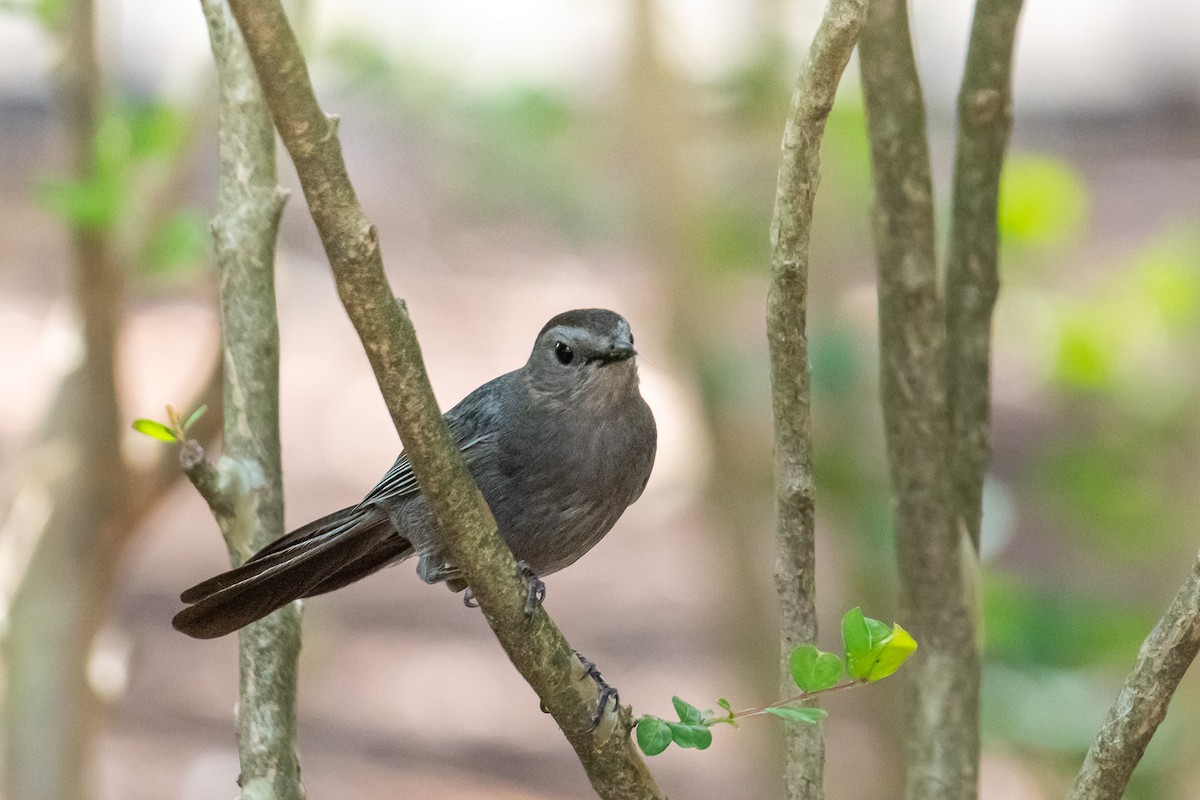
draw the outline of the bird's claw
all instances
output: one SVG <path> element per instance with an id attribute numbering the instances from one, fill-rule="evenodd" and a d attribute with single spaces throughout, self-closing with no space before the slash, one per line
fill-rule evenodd
<path id="1" fill-rule="evenodd" d="M 590 730 L 596 730 L 610 702 L 615 710 L 619 705 L 619 693 L 617 689 L 609 685 L 603 678 L 595 664 L 577 651 L 573 651 L 584 667 L 584 672 L 579 679 L 590 678 L 595 681 L 599 694 L 596 710 L 592 718 Z"/>
<path id="2" fill-rule="evenodd" d="M 479 604 L 472 589 L 468 585 L 463 592 L 463 603 L 468 608 L 479 608 Z"/>
<path id="3" fill-rule="evenodd" d="M 532 618 L 534 613 L 542 604 L 546 595 L 546 587 L 544 582 L 540 580 L 529 564 L 524 561 L 517 561 L 518 573 L 526 585 L 527 593 L 524 611 L 527 618 Z"/>

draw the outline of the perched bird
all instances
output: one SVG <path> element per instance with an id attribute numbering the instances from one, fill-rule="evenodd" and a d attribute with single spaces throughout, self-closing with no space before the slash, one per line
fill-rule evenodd
<path id="1" fill-rule="evenodd" d="M 639 391 L 633 336 L 625 318 L 609 310 L 584 309 L 561 313 L 543 326 L 526 364 L 475 389 L 444 417 L 476 483 L 491 508 L 500 533 L 536 587 L 539 578 L 569 566 L 599 542 L 646 486 L 656 454 L 656 424 Z M 402 452 L 392 467 L 361 502 L 304 525 L 268 545 L 241 566 L 200 583 L 180 594 L 187 607 L 173 618 L 174 628 L 199 639 L 226 635 L 292 601 L 334 590 L 415 554 L 419 557 L 417 573 L 428 584 L 446 580 L 453 589 L 465 588 L 460 572 L 448 557 L 432 515 L 420 493 L 407 456 Z"/>

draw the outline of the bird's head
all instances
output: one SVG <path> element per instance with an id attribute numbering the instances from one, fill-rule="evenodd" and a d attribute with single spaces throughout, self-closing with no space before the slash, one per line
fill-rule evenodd
<path id="1" fill-rule="evenodd" d="M 603 411 L 606 406 L 622 403 L 637 394 L 638 380 L 633 335 L 625 318 L 614 312 L 602 309 L 579 309 L 561 313 L 548 321 L 539 334 L 525 368 L 531 390 L 544 400 L 565 406 Z"/>

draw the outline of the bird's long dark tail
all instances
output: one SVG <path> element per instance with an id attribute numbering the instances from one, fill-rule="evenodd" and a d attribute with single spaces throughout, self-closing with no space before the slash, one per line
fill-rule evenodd
<path id="1" fill-rule="evenodd" d="M 181 594 L 181 600 L 190 605 L 175 616 L 171 622 L 176 629 L 192 637 L 206 639 L 223 636 L 261 618 L 292 601 L 334 590 L 357 580 L 413 552 L 411 544 L 396 534 L 386 513 L 375 507 L 350 507 L 309 523 L 285 535 L 261 550 L 241 566 L 197 584 Z"/>

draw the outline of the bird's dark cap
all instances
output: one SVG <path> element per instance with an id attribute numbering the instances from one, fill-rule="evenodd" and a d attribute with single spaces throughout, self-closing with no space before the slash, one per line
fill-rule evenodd
<path id="1" fill-rule="evenodd" d="M 602 332 L 610 332 L 619 328 L 624 319 L 620 314 L 606 309 L 590 308 L 592 309 L 578 309 L 564 312 L 557 315 L 547 322 L 539 333 L 539 337 L 547 331 L 558 326 L 567 326 Z"/>

